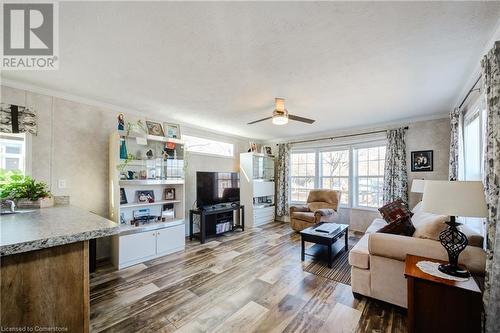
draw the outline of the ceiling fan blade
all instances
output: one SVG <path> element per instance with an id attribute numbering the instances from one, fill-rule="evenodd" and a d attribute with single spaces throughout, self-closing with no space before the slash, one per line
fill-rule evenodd
<path id="1" fill-rule="evenodd" d="M 292 120 L 298 121 L 306 123 L 311 124 L 315 122 L 315 120 L 298 116 L 289 114 L 288 117 L 291 121 Z"/>
<path id="2" fill-rule="evenodd" d="M 247 123 L 249 125 L 257 123 L 263 121 L 270 119 L 272 119 L 272 116 L 264 118 L 258 120 Z"/>

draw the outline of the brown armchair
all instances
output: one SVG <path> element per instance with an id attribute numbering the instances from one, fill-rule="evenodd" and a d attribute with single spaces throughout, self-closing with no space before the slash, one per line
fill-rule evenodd
<path id="1" fill-rule="evenodd" d="M 318 190 L 311 190 L 308 196 L 306 205 L 296 206 L 290 206 L 290 217 L 292 230 L 300 231 L 321 222 L 334 222 L 338 217 L 337 210 L 341 195 L 341 191 L 317 189 Z"/>

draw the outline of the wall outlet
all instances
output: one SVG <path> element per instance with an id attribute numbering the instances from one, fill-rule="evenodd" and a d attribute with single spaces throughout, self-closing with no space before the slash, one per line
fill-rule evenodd
<path id="1" fill-rule="evenodd" d="M 61 189 L 65 189 L 67 186 L 66 180 L 64 179 L 59 179 L 58 182 L 58 188 Z"/>

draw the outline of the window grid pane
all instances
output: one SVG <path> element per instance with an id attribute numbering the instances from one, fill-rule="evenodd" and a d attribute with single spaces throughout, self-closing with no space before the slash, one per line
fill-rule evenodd
<path id="1" fill-rule="evenodd" d="M 380 146 L 378 147 L 374 147 L 357 149 L 357 172 L 356 187 L 357 191 L 356 196 L 357 202 L 357 206 L 373 208 L 381 207 L 383 203 L 383 181 L 385 160 L 386 146 Z"/>
<path id="2" fill-rule="evenodd" d="M 311 152 L 309 153 L 291 153 L 290 164 L 290 200 L 293 202 L 306 202 L 310 190 L 314 188 L 315 184 L 316 168 L 315 152 Z"/>

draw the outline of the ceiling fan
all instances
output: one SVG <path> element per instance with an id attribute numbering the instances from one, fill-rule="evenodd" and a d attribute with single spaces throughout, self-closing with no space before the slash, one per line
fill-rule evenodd
<path id="1" fill-rule="evenodd" d="M 275 109 L 272 116 L 261 119 L 254 121 L 248 123 L 248 125 L 254 124 L 265 120 L 272 119 L 272 123 L 276 125 L 283 125 L 287 124 L 289 119 L 306 123 L 311 124 L 315 122 L 315 120 L 294 115 L 288 113 L 288 110 L 285 109 L 284 104 L 285 101 L 284 98 L 275 98 Z"/>

